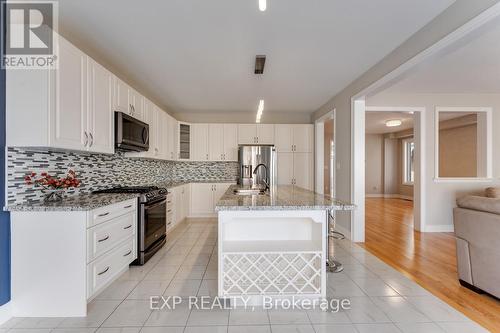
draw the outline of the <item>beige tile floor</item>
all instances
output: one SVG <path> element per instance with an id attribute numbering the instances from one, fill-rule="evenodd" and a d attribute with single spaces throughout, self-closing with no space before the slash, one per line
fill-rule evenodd
<path id="1" fill-rule="evenodd" d="M 149 298 L 156 295 L 197 296 L 215 296 L 217 292 L 217 225 L 215 219 L 189 219 L 170 234 L 168 244 L 143 267 L 132 267 L 89 304 L 88 316 L 84 318 L 14 318 L 0 327 L 0 333 L 35 333 L 39 332 L 104 333 L 209 333 L 213 332 L 236 333 L 334 332 L 338 333 L 417 332 L 431 333 L 436 332 L 487 332 L 481 327 L 363 249 L 347 240 L 336 243 L 336 258 L 344 264 L 345 270 L 339 274 L 327 273 L 328 296 L 341 299 L 346 298 L 351 301 L 351 309 L 334 313 L 315 310 L 306 311 L 276 310 L 190 310 L 185 303 L 174 310 L 151 310 Z"/>

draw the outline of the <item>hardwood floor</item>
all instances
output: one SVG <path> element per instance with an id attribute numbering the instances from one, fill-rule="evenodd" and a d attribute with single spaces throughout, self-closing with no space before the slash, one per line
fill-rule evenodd
<path id="1" fill-rule="evenodd" d="M 457 274 L 454 234 L 450 233 L 421 233 L 413 230 L 413 202 L 399 199 L 366 198 L 366 234 L 365 243 L 361 244 L 364 248 L 413 280 L 450 305 L 493 332 L 500 332 L 500 301 L 486 295 L 481 295 L 461 286 L 458 281 Z"/>

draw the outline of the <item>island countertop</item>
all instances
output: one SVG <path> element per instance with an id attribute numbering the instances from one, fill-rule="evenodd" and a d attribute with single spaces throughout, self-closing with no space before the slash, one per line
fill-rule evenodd
<path id="1" fill-rule="evenodd" d="M 231 185 L 215 206 L 216 211 L 261 210 L 355 210 L 355 205 L 295 186 L 291 185 L 279 185 L 275 186 L 265 194 L 261 195 L 239 195 L 234 193 L 235 189 L 242 188 L 238 185 Z"/>

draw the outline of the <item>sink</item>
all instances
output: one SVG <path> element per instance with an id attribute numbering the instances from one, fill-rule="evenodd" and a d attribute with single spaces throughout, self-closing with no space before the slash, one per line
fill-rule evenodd
<path id="1" fill-rule="evenodd" d="M 266 194 L 266 190 L 264 189 L 253 189 L 245 188 L 247 189 L 241 188 L 240 189 L 236 189 L 232 192 L 237 195 L 262 195 Z"/>

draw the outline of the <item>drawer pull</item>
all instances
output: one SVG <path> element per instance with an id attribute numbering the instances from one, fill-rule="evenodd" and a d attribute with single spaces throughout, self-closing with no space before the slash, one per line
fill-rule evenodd
<path id="1" fill-rule="evenodd" d="M 97 274 L 98 276 L 99 274 L 99 276 L 104 274 L 108 272 L 110 268 L 109 265 L 105 270 Z"/>
<path id="2" fill-rule="evenodd" d="M 128 250 L 130 251 L 125 254 L 122 256 L 126 257 L 132 253 L 132 250 Z"/>
<path id="3" fill-rule="evenodd" d="M 131 228 L 132 226 L 133 225 L 129 225 L 125 227 L 122 229 L 126 229 L 124 230 Z"/>
<path id="4" fill-rule="evenodd" d="M 171 209 L 166 212 L 170 213 L 172 212 L 172 211 Z"/>
<path id="5" fill-rule="evenodd" d="M 125 209 L 130 208 L 134 205 L 131 204 L 129 205 L 128 205 L 124 207 Z"/>
<path id="6" fill-rule="evenodd" d="M 104 213 L 100 214 L 99 213 L 98 217 L 103 217 L 109 215 L 109 212 Z"/>
<path id="7" fill-rule="evenodd" d="M 107 236 L 103 238 L 98 240 L 98 242 L 103 242 L 109 239 L 110 237 L 108 234 Z"/>

